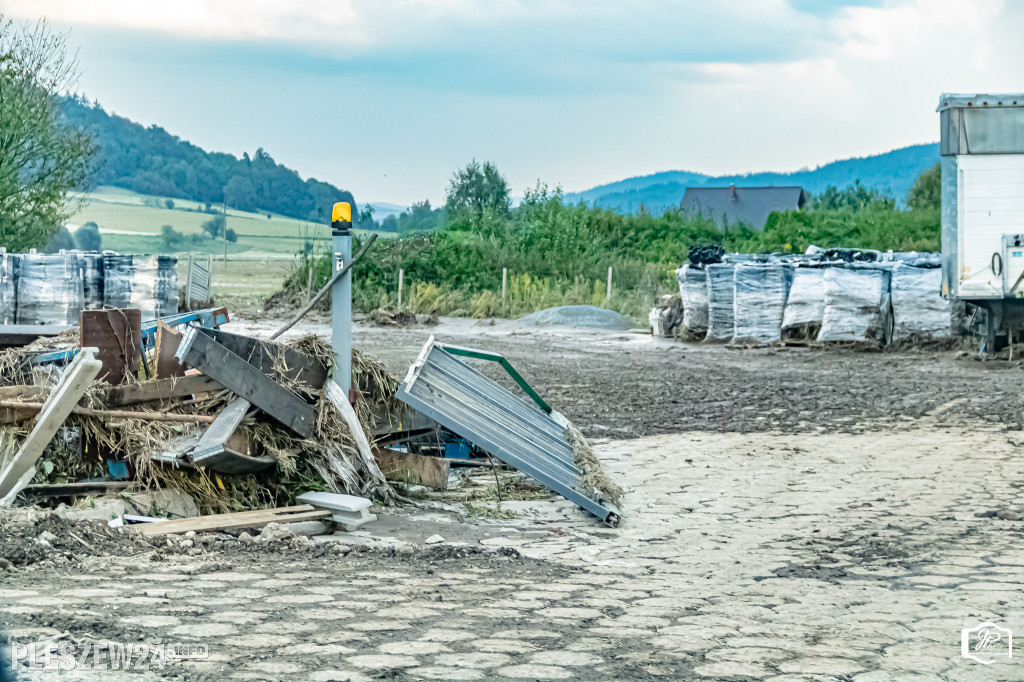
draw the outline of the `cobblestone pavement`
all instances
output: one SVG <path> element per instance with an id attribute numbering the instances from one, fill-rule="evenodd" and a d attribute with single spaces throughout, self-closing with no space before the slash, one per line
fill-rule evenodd
<path id="1" fill-rule="evenodd" d="M 1024 678 L 1020 663 L 983 665 L 960 656 L 960 630 L 988 620 L 1024 632 L 1024 602 L 1020 598 L 1024 568 L 1024 523 L 1015 512 L 1024 480 L 1018 457 L 1024 436 L 985 423 L 945 425 L 935 413 L 899 428 L 856 434 L 718 434 L 694 432 L 598 443 L 598 453 L 628 490 L 621 528 L 605 529 L 560 502 L 512 503 L 516 518 L 458 525 L 438 510 L 392 514 L 363 529 L 369 534 L 324 540 L 350 553 L 319 556 L 308 550 L 267 546 L 188 554 L 92 558 L 71 573 L 48 569 L 7 572 L 0 587 L 0 606 L 14 640 L 48 639 L 66 632 L 73 640 L 198 641 L 210 644 L 210 659 L 175 663 L 151 677 L 189 679 L 570 679 L 855 680 L 1003 680 Z M 495 554 L 458 556 L 478 548 L 515 548 L 522 557 Z M 447 526 L 446 543 L 425 550 L 424 539 Z M 355 541 L 398 549 L 364 553 L 347 549 Z"/>

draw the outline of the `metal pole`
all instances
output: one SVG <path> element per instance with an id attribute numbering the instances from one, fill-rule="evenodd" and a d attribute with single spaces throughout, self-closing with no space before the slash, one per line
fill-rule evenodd
<path id="1" fill-rule="evenodd" d="M 223 205 L 223 215 L 224 219 L 223 230 L 223 244 L 224 254 L 223 259 L 226 264 L 227 258 L 227 239 L 226 235 L 227 229 L 227 207 L 226 202 Z"/>
<path id="2" fill-rule="evenodd" d="M 501 298 L 503 303 L 506 297 L 507 281 L 507 268 L 503 268 L 502 281 L 502 291 Z"/>
<path id="3" fill-rule="evenodd" d="M 350 271 L 336 281 L 332 289 L 332 336 L 335 358 L 333 379 L 351 400 L 354 396 L 352 391 L 351 372 L 352 275 Z M 351 205 L 346 202 L 339 202 L 334 205 L 332 213 L 332 228 L 333 258 L 332 273 L 338 273 L 351 259 Z"/>
<path id="4" fill-rule="evenodd" d="M 606 305 L 609 305 L 612 293 L 612 268 L 613 267 L 609 266 L 608 271 L 607 286 L 606 301 Z"/>
<path id="5" fill-rule="evenodd" d="M 398 312 L 401 312 L 402 306 L 402 298 L 404 278 L 404 269 L 400 268 L 399 272 L 398 283 L 398 303 L 397 308 Z"/>

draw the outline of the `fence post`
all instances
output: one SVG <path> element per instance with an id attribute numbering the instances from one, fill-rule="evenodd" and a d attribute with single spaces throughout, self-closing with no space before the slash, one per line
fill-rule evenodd
<path id="1" fill-rule="evenodd" d="M 313 263 L 311 260 L 307 262 L 308 269 L 307 278 L 307 296 L 312 296 L 313 294 L 312 290 L 313 268 Z"/>
<path id="2" fill-rule="evenodd" d="M 613 270 L 611 266 L 609 266 L 608 271 L 607 285 L 606 302 L 606 306 L 610 305 L 610 301 L 612 293 L 612 274 Z"/>
<path id="3" fill-rule="evenodd" d="M 189 255 L 187 269 L 186 284 L 185 305 L 186 309 L 191 310 L 192 283 L 193 271 L 193 255 L 190 251 Z"/>
<path id="4" fill-rule="evenodd" d="M 507 268 L 503 268 L 502 279 L 502 290 L 501 297 L 503 303 L 506 297 L 507 281 Z"/>
<path id="5" fill-rule="evenodd" d="M 402 298 L 404 279 L 404 269 L 399 268 L 398 287 L 398 312 L 401 312 L 402 304 Z"/>

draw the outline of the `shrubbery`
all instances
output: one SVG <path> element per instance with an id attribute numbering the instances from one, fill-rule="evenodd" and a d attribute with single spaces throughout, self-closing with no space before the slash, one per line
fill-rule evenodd
<path id="1" fill-rule="evenodd" d="M 711 221 L 668 210 L 657 216 L 645 211 L 628 215 L 580 204 L 566 205 L 559 190 L 549 191 L 543 184 L 528 192 L 519 206 L 508 211 L 501 202 L 473 211 L 448 209 L 445 229 L 379 241 L 357 267 L 353 303 L 363 311 L 397 304 L 398 270 L 404 269 L 403 308 L 419 313 L 514 317 L 554 305 L 583 304 L 605 305 L 607 269 L 613 267 L 613 293 L 609 307 L 641 321 L 660 294 L 677 290 L 673 269 L 684 263 L 691 245 L 720 244 L 728 250 L 746 252 L 802 252 L 808 245 L 920 251 L 939 249 L 939 209 L 934 203 L 920 202 L 911 210 L 898 210 L 893 201 L 859 185 L 841 190 L 829 189 L 803 210 L 773 214 L 761 233 L 745 227 L 719 231 Z M 299 269 L 289 280 L 285 288 L 297 290 L 306 286 L 309 267 L 313 267 L 315 286 L 322 286 L 330 276 L 330 262 L 326 254 L 305 254 Z M 501 299 L 502 267 L 510 272 L 506 297 Z M 938 196 L 926 188 L 918 189 L 920 196 Z"/>

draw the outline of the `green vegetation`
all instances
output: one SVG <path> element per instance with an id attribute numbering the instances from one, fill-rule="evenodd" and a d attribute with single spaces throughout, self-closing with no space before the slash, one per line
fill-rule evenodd
<path id="1" fill-rule="evenodd" d="M 66 230 L 58 235 L 58 229 L 74 211 L 75 205 L 68 192 L 85 182 L 94 148 L 91 138 L 75 124 L 58 121 L 61 100 L 57 94 L 73 86 L 77 80 L 78 66 L 74 58 L 68 56 L 64 36 L 51 32 L 43 20 L 33 26 L 19 26 L 0 15 L 0 244 L 13 251 L 41 248 L 50 243 L 74 244 Z"/>
<path id="2" fill-rule="evenodd" d="M 903 251 L 939 250 L 938 171 L 930 168 L 920 175 L 908 203 L 911 209 L 899 210 L 892 199 L 857 182 L 844 189 L 827 188 L 802 211 L 773 213 L 764 232 L 743 227 L 719 232 L 712 222 L 668 210 L 656 215 L 643 211 L 631 215 L 564 201 L 561 191 L 537 185 L 514 210 L 507 204 L 507 182 L 480 181 L 487 171 L 500 177 L 489 163 L 481 167 L 474 162 L 454 175 L 449 189 L 444 230 L 407 235 L 377 245 L 359 265 L 354 294 L 355 308 L 365 311 L 397 305 L 398 270 L 404 269 L 403 308 L 417 313 L 488 317 L 514 317 L 551 306 L 574 304 L 605 305 L 607 269 L 613 267 L 613 292 L 608 306 L 640 322 L 660 295 L 678 290 L 673 270 L 685 261 L 691 245 L 720 244 L 728 250 L 743 252 L 801 252 L 812 244 L 822 247 L 853 247 Z M 305 291 L 309 268 L 313 270 L 314 290 L 328 281 L 331 261 L 320 251 L 303 255 L 299 267 L 286 282 L 286 290 Z M 501 299 L 502 267 L 509 271 L 505 300 Z"/>

